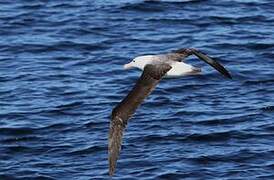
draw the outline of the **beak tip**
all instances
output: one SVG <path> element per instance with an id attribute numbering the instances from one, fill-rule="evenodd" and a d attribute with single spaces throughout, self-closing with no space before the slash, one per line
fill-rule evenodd
<path id="1" fill-rule="evenodd" d="M 126 64 L 122 67 L 125 69 L 129 69 L 130 67 L 130 65 L 128 64 Z"/>

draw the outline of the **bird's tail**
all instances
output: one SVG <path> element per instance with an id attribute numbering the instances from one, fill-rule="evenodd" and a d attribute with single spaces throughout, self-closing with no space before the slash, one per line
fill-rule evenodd
<path id="1" fill-rule="evenodd" d="M 197 67 L 191 67 L 192 71 L 189 72 L 188 75 L 197 75 L 201 73 L 202 71 L 202 69 Z"/>

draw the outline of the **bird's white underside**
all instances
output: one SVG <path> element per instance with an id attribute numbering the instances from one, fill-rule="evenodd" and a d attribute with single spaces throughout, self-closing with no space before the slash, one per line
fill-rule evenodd
<path id="1" fill-rule="evenodd" d="M 178 77 L 192 74 L 196 74 L 197 72 L 197 68 L 196 68 L 191 65 L 187 64 L 183 62 L 173 62 L 171 65 L 172 67 L 167 73 L 165 77 Z"/>

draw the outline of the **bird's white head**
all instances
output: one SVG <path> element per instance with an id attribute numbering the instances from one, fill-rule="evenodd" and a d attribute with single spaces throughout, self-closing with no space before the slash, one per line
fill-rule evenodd
<path id="1" fill-rule="evenodd" d="M 127 69 L 137 68 L 143 70 L 146 65 L 151 63 L 153 59 L 153 56 L 151 55 L 148 55 L 144 56 L 139 56 L 135 58 L 129 63 L 124 65 L 124 68 Z"/>

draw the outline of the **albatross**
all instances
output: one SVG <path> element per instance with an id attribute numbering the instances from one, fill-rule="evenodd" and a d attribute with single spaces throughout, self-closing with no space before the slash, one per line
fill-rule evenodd
<path id="1" fill-rule="evenodd" d="M 119 156 L 121 148 L 123 133 L 129 119 L 135 112 L 138 107 L 144 100 L 153 90 L 162 78 L 167 77 L 182 77 L 182 76 L 199 74 L 201 71 L 201 69 L 188 64 L 184 63 L 185 58 L 191 55 L 194 55 L 214 68 L 218 71 L 225 77 L 232 79 L 230 73 L 218 62 L 200 51 L 196 49 L 190 48 L 184 48 L 169 53 L 156 55 L 150 55 L 140 56 L 135 58 L 129 63 L 124 65 L 125 69 L 137 68 L 143 71 L 140 77 L 133 88 L 128 94 L 113 110 L 111 115 L 111 119 L 109 133 L 108 151 L 109 157 L 108 156 L 109 164 L 109 174 L 111 177 L 114 173 Z"/>

